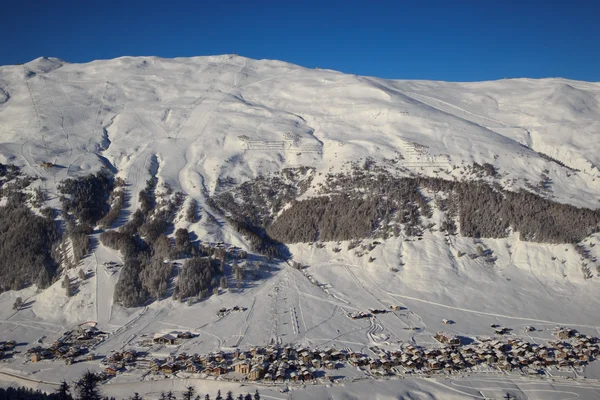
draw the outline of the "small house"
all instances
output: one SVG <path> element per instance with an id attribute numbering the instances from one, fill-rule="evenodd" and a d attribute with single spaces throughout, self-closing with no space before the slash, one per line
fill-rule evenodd
<path id="1" fill-rule="evenodd" d="M 243 374 L 248 374 L 250 371 L 250 364 L 247 362 L 239 362 L 233 365 L 233 367 L 235 372 Z"/>
<path id="2" fill-rule="evenodd" d="M 248 375 L 248 379 L 253 380 L 259 380 L 262 376 L 263 371 L 255 366 L 250 371 Z"/>
<path id="3" fill-rule="evenodd" d="M 174 363 L 169 362 L 165 364 L 160 368 L 160 370 L 161 372 L 167 374 L 172 374 L 176 371 L 176 367 Z"/>
<path id="4" fill-rule="evenodd" d="M 167 334 L 155 334 L 154 338 L 153 339 L 154 343 L 163 344 L 174 345 L 176 341 L 177 337 L 176 336 L 169 333 Z"/>

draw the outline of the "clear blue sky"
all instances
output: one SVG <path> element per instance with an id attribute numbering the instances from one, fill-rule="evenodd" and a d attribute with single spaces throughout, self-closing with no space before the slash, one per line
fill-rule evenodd
<path id="1" fill-rule="evenodd" d="M 195 0 L 97 1 L 3 0 L 0 10 L 0 65 L 22 63 L 41 56 L 54 56 L 74 63 L 126 55 L 189 56 L 234 53 L 253 58 L 279 59 L 309 67 L 322 67 L 350 73 L 402 79 L 429 79 L 468 81 L 514 77 L 561 77 L 600 82 L 600 1 L 528 1 L 498 0 L 465 1 L 455 0 L 433 1 L 329 1 Z"/>

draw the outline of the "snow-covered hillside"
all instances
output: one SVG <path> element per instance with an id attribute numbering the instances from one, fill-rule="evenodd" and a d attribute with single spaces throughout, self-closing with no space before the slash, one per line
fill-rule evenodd
<path id="1" fill-rule="evenodd" d="M 48 205 L 60 209 L 58 182 L 107 169 L 125 181 L 128 198 L 122 211 L 121 225 L 140 207 L 138 195 L 152 176 L 198 204 L 198 218 L 194 223 L 177 217 L 174 227 L 190 229 L 202 242 L 226 242 L 250 251 L 246 238 L 213 209 L 210 197 L 249 181 L 293 167 L 315 168 L 302 199 L 316 196 L 329 173 L 349 172 L 352 163 L 368 161 L 402 176 L 429 176 L 451 181 L 485 180 L 511 191 L 535 189 L 542 180 L 547 186 L 537 194 L 553 201 L 596 210 L 600 204 L 600 84 L 559 79 L 518 79 L 468 83 L 389 80 L 343 74 L 335 71 L 309 69 L 278 61 L 249 59 L 235 55 L 187 58 L 126 57 L 75 65 L 53 58 L 40 58 L 24 65 L 0 67 L 0 163 L 17 165 L 48 194 Z M 493 334 L 489 324 L 501 324 L 534 342 L 551 339 L 550 327 L 564 324 L 589 335 L 600 336 L 599 298 L 600 281 L 596 268 L 600 235 L 590 235 L 581 244 L 589 254 L 585 264 L 573 244 L 545 244 L 522 241 L 517 232 L 498 239 L 473 239 L 431 228 L 418 237 L 364 238 L 362 242 L 295 243 L 289 246 L 291 258 L 307 267 L 301 272 L 284 262 L 259 260 L 267 265 L 259 278 L 243 287 L 189 306 L 169 298 L 130 310 L 113 303 L 113 291 L 120 274 L 107 270 L 106 262 L 121 263 L 123 255 L 100 244 L 97 231 L 92 234 L 93 252 L 67 274 L 76 280 L 78 269 L 91 274 L 73 297 L 66 297 L 60 281 L 41 292 L 34 287 L 0 294 L 0 340 L 16 339 L 31 344 L 57 339 L 64 330 L 86 321 L 95 321 L 111 335 L 95 351 L 105 355 L 166 329 L 190 330 L 199 336 L 173 351 L 190 353 L 270 343 L 287 343 L 364 350 L 371 346 L 389 347 L 400 343 L 433 345 L 432 335 L 440 329 L 465 338 Z M 56 370 L 16 359 L 1 366 L 0 371 L 54 383 L 66 373 L 74 377 L 84 369 L 81 365 Z M 408 383 L 406 387 L 435 396 L 477 397 L 485 389 L 497 396 L 501 390 L 461 381 L 460 390 Z M 395 305 L 403 309 L 368 320 L 350 320 L 346 313 Z M 474 174 L 472 166 L 491 164 L 498 173 L 493 177 Z M 249 311 L 217 317 L 218 310 L 239 305 Z M 29 306 L 15 312 L 11 305 L 21 296 Z M 429 222 L 441 223 L 440 211 L 435 206 Z M 523 389 L 531 399 L 549 394 Z M 536 326 L 535 336 L 522 330 L 526 326 Z M 118 376 L 116 384 L 138 379 Z M 84 362 L 85 367 L 99 369 L 98 363 Z"/>

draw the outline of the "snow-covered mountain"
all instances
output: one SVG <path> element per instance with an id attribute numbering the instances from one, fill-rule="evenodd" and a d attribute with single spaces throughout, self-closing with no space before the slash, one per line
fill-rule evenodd
<path id="1" fill-rule="evenodd" d="M 0 67 L 0 163 L 17 165 L 23 173 L 36 178 L 29 191 L 39 188 L 46 194 L 45 205 L 61 209 L 59 183 L 105 169 L 125 181 L 126 200 L 113 230 L 123 226 L 141 206 L 139 194 L 155 176 L 159 200 L 180 191 L 187 206 L 195 200 L 197 218 L 187 219 L 183 208 L 174 215 L 170 238 L 178 227 L 187 229 L 203 242 L 225 242 L 254 253 L 245 231 L 232 223 L 231 214 L 248 205 L 258 217 L 273 220 L 296 211 L 297 201 L 332 195 L 351 187 L 339 182 L 359 171 L 376 174 L 384 172 L 398 179 L 438 178 L 447 183 L 478 182 L 512 193 L 525 191 L 546 202 L 539 209 L 548 210 L 556 203 L 588 210 L 584 221 L 572 221 L 585 231 L 575 243 L 521 237 L 514 223 L 499 237 L 480 238 L 460 233 L 465 222 L 455 218 L 458 235 L 440 227 L 453 216 L 440 205 L 452 195 L 423 184 L 418 190 L 432 210 L 417 215 L 422 230 L 417 236 L 398 230 L 396 235 L 382 233 L 388 227 L 379 221 L 373 235 L 347 236 L 327 242 L 288 243 L 289 263 L 255 259 L 268 265 L 255 280 L 240 288 L 189 306 L 171 298 L 152 301 L 143 307 L 125 308 L 113 302 L 113 291 L 121 273 L 111 274 L 105 263 L 122 263 L 123 254 L 98 242 L 99 230 L 92 232 L 92 252 L 71 270 L 62 266 L 57 273 L 76 279 L 78 270 L 92 272 L 72 298 L 65 295 L 60 280 L 41 292 L 34 287 L 1 293 L 0 339 L 18 337 L 31 344 L 42 335 L 52 338 L 76 323 L 92 320 L 112 335 L 95 350 L 102 354 L 134 343 L 145 335 L 165 329 L 193 330 L 201 338 L 177 350 L 195 352 L 274 342 L 361 349 L 368 345 L 385 346 L 399 342 L 432 343 L 431 335 L 440 329 L 464 337 L 490 334 L 490 324 L 499 323 L 521 334 L 527 324 L 540 328 L 534 341 L 551 338 L 549 329 L 560 323 L 598 337 L 600 327 L 597 261 L 599 237 L 592 216 L 600 203 L 600 84 L 562 79 L 518 79 L 466 83 L 390 80 L 306 68 L 283 62 L 224 55 L 188 58 L 126 57 L 74 65 L 55 58 L 40 58 L 23 65 Z M 347 312 L 401 305 L 405 311 L 358 322 L 345 317 Z M 7 370 L 52 381 L 54 373 L 11 362 Z M 217 319 L 217 309 L 242 304 L 250 311 Z M 18 296 L 33 303 L 15 313 L 11 307 Z M 302 228 L 279 223 L 277 234 Z M 292 260 L 307 266 L 302 272 L 289 267 Z M 358 186 L 350 188 L 366 198 L 369 192 Z M 226 199 L 233 199 L 232 208 L 221 207 Z M 441 323 L 444 318 L 455 321 L 451 326 Z"/>

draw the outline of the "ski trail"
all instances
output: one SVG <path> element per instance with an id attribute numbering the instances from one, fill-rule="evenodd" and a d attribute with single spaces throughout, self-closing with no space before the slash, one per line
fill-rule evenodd
<path id="1" fill-rule="evenodd" d="M 66 140 L 69 147 L 69 158 L 72 156 L 73 148 L 70 141 L 68 132 L 66 130 L 64 126 L 64 115 L 62 111 L 56 104 L 53 97 L 50 92 L 49 88 L 48 87 L 48 80 L 45 76 L 43 79 L 45 85 L 46 91 L 47 94 L 52 104 L 58 111 L 60 115 L 61 119 L 60 125 L 62 130 L 65 135 Z"/>

